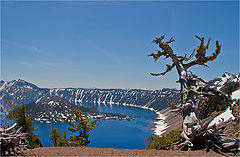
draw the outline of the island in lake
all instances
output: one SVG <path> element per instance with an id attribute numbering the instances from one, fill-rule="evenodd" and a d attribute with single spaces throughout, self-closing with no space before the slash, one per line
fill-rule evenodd
<path id="1" fill-rule="evenodd" d="M 69 121 L 73 121 L 72 116 L 74 116 L 73 111 L 77 106 L 56 95 L 51 95 L 53 96 L 45 96 L 33 102 L 26 105 L 26 109 L 28 114 L 32 115 L 32 118 L 37 121 L 44 123 L 64 123 Z M 99 118 L 104 119 L 125 120 L 134 120 L 134 117 L 121 114 L 111 113 L 106 113 L 97 111 L 97 109 L 93 107 L 91 108 L 84 107 L 82 106 L 78 106 L 81 111 L 82 109 L 83 115 L 83 116 L 92 119 Z"/>

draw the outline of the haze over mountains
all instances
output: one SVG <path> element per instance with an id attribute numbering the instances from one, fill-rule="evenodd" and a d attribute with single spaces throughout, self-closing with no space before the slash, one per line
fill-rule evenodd
<path id="1" fill-rule="evenodd" d="M 55 95 L 60 97 L 68 101 L 73 104 L 78 105 L 86 102 L 111 104 L 132 105 L 142 106 L 155 109 L 156 110 L 160 110 L 168 106 L 168 101 L 178 103 L 180 99 L 180 95 L 178 89 L 170 89 L 166 88 L 161 90 L 153 90 L 131 89 L 127 90 L 119 89 L 95 89 L 73 88 L 56 88 L 52 89 L 48 88 L 40 88 L 33 84 L 23 80 L 20 79 L 7 82 L 2 80 L 0 83 L 0 90 L 1 94 L 0 99 L 3 105 L 5 99 L 10 100 L 18 104 L 21 104 L 23 100 L 27 104 L 36 101 L 41 98 L 45 96 L 50 96 Z M 240 81 L 239 80 L 239 75 L 234 75 L 227 73 L 225 73 L 219 77 L 209 81 L 209 85 L 214 88 L 224 91 L 230 84 L 234 84 L 234 90 L 238 90 Z"/>

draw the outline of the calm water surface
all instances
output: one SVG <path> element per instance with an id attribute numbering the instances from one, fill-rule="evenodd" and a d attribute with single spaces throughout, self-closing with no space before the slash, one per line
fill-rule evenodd
<path id="1" fill-rule="evenodd" d="M 98 111 L 116 113 L 124 114 L 126 115 L 133 116 L 137 119 L 133 121 L 121 120 L 101 120 L 101 124 L 95 127 L 90 133 L 90 143 L 88 146 L 92 147 L 109 148 L 118 148 L 139 149 L 145 146 L 144 140 L 153 133 L 152 129 L 153 125 L 152 121 L 153 121 L 156 114 L 152 111 L 140 108 L 127 106 L 117 105 L 111 105 L 88 103 L 86 103 L 82 106 L 91 107 L 96 107 Z M 50 129 L 55 128 L 62 134 L 64 130 L 68 127 L 68 123 L 40 123 L 34 120 L 34 127 L 38 127 L 35 132 L 37 134 L 41 134 L 40 140 L 44 146 L 53 146 L 52 142 L 50 139 Z M 67 136 L 74 134 L 67 130 Z"/>

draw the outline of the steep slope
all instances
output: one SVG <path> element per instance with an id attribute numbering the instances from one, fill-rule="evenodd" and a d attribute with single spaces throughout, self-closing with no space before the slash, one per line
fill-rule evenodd
<path id="1" fill-rule="evenodd" d="M 168 106 L 167 101 L 175 102 L 179 102 L 180 96 L 178 90 L 174 89 L 152 90 L 147 90 L 133 89 L 129 90 L 115 89 L 94 89 L 72 88 L 59 88 L 61 89 L 55 88 L 56 89 L 39 88 L 32 84 L 22 80 L 14 80 L 9 82 L 1 81 L 1 85 L 0 90 L 1 94 L 0 99 L 3 105 L 5 99 L 12 101 L 18 104 L 21 104 L 23 100 L 27 104 L 37 100 L 44 96 L 50 96 L 54 95 L 59 96 L 76 105 L 86 102 L 111 104 L 128 105 L 128 104 L 153 108 L 157 110 L 160 110 Z"/>
<path id="2" fill-rule="evenodd" d="M 3 104 L 6 102 L 4 101 L 5 99 L 15 102 L 13 103 L 21 104 L 23 100 L 25 103 L 26 104 L 32 102 L 49 93 L 49 89 L 41 88 L 40 88 L 33 84 L 23 80 L 19 79 L 17 80 L 13 80 L 8 82 L 6 81 L 1 81 L 0 94 L 1 92 L 0 99 L 1 103 Z"/>
<path id="3" fill-rule="evenodd" d="M 211 87 L 219 90 L 223 92 L 225 92 L 228 87 L 232 84 L 234 88 L 234 92 L 232 94 L 232 99 L 236 100 L 240 98 L 240 91 L 239 87 L 240 83 L 239 73 L 238 75 L 234 75 L 227 73 L 225 73 L 220 76 L 219 77 L 209 81 L 208 83 Z M 161 115 L 159 119 L 163 119 L 164 120 L 158 122 L 157 126 L 157 132 L 163 133 L 164 132 L 168 133 L 171 130 L 181 130 L 182 128 L 182 116 L 174 112 L 171 112 L 171 110 L 169 107 L 160 111 Z M 234 116 L 234 124 L 233 124 L 229 126 L 225 129 L 226 134 L 230 135 L 235 138 L 239 138 L 239 104 L 233 106 L 233 110 L 231 112 L 228 107 L 226 111 L 221 111 L 223 117 L 219 116 L 221 118 L 219 118 L 214 121 L 218 121 L 223 119 L 227 119 Z M 164 127 L 161 126 L 166 126 Z"/>
<path id="4" fill-rule="evenodd" d="M 236 75 L 233 75 L 227 72 L 226 72 L 220 76 L 219 77 L 212 80 L 207 83 L 211 86 L 209 87 L 211 87 L 219 90 L 223 92 L 225 92 L 227 88 L 231 85 L 234 87 L 234 91 L 238 89 L 239 89 L 240 81 L 240 77 L 239 79 L 240 74 Z"/>
<path id="5" fill-rule="evenodd" d="M 21 104 L 23 100 L 27 104 L 37 100 L 44 96 L 57 95 L 75 105 L 86 102 L 111 104 L 128 105 L 128 104 L 153 108 L 156 110 L 160 110 L 164 108 L 168 107 L 168 101 L 178 103 L 180 102 L 180 95 L 178 90 L 174 89 L 150 90 L 132 89 L 128 90 L 118 89 L 95 89 L 73 88 L 56 88 L 52 89 L 44 88 L 40 88 L 33 84 L 23 80 L 19 79 L 20 80 L 4 81 L 0 81 L 0 90 L 1 94 L 0 96 L 1 104 L 4 104 L 4 99 L 7 99 L 19 104 Z M 235 90 L 239 89 L 239 75 L 234 75 L 227 73 L 225 73 L 219 77 L 208 82 L 211 87 L 216 88 L 224 92 L 230 85 L 233 85 Z M 238 93 L 233 96 L 237 97 Z"/>

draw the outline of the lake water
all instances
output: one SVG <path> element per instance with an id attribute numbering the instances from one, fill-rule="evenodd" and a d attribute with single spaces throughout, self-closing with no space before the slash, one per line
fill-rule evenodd
<path id="1" fill-rule="evenodd" d="M 152 134 L 153 134 L 153 123 L 156 114 L 152 111 L 140 108 L 127 106 L 117 105 L 111 105 L 88 103 L 86 103 L 82 106 L 92 107 L 96 107 L 98 111 L 105 112 L 118 113 L 136 117 L 135 121 L 119 120 L 101 120 L 101 124 L 95 127 L 90 133 L 90 143 L 88 146 L 92 147 L 107 148 L 115 148 L 138 149 L 142 149 L 145 145 L 144 140 Z M 68 123 L 40 123 L 34 120 L 34 127 L 38 127 L 35 132 L 37 135 L 41 134 L 40 140 L 44 146 L 53 146 L 52 142 L 50 139 L 50 129 L 56 128 L 62 135 L 64 130 L 68 127 Z M 67 136 L 74 134 L 67 130 Z"/>

